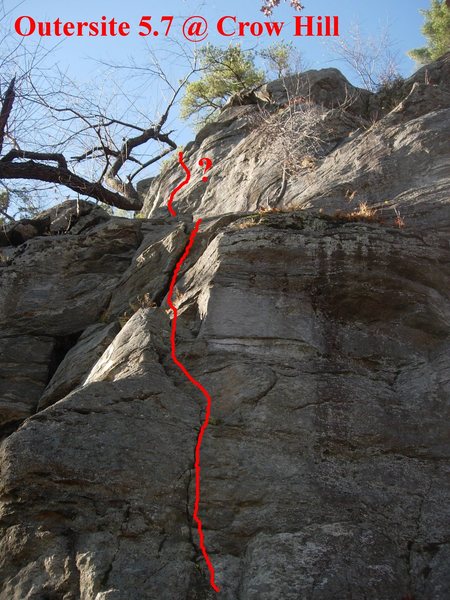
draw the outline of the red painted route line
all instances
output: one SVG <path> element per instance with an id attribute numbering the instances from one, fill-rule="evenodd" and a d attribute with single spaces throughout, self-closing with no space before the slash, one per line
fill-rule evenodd
<path id="1" fill-rule="evenodd" d="M 196 522 L 198 531 L 200 548 L 210 574 L 210 584 L 214 591 L 219 592 L 220 590 L 215 582 L 215 571 L 207 551 L 205 545 L 202 521 L 199 516 L 200 492 L 200 476 L 201 472 L 200 461 L 201 446 L 204 435 L 209 423 L 211 411 L 211 396 L 201 383 L 192 376 L 184 365 L 178 359 L 176 353 L 176 331 L 178 315 L 178 311 L 173 302 L 173 293 L 180 270 L 184 262 L 187 258 L 193 245 L 201 223 L 201 219 L 198 219 L 192 231 L 187 245 L 182 256 L 179 260 L 175 268 L 170 285 L 168 295 L 168 304 L 173 313 L 171 336 L 171 355 L 174 362 L 194 386 L 198 388 L 205 398 L 206 402 L 205 417 L 199 432 L 195 449 L 195 498 L 193 516 L 193 520 Z M 172 215 L 176 215 L 172 208 L 171 204 L 177 192 L 190 181 L 190 171 L 183 161 L 183 153 L 179 152 L 179 162 L 186 172 L 187 177 L 171 194 L 168 207 Z"/>
<path id="2" fill-rule="evenodd" d="M 184 186 L 188 184 L 190 180 L 191 174 L 189 169 L 183 160 L 183 152 L 179 152 L 179 162 L 186 174 L 186 178 L 173 190 L 170 196 L 168 203 L 168 210 L 172 216 L 176 216 L 176 212 L 173 210 L 172 205 L 174 199 L 176 195 Z"/>

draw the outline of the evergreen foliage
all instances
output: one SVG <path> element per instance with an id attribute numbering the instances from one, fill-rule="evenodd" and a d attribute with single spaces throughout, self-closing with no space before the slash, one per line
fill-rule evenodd
<path id="1" fill-rule="evenodd" d="M 419 64 L 426 64 L 437 59 L 450 50 L 450 2 L 447 0 L 432 0 L 430 9 L 421 11 L 425 18 L 425 22 L 422 29 L 422 33 L 427 38 L 428 43 L 426 47 L 411 50 L 408 54 L 412 58 Z"/>
<path id="2" fill-rule="evenodd" d="M 264 73 L 255 67 L 255 53 L 245 51 L 238 45 L 232 45 L 225 49 L 212 45 L 207 45 L 199 51 L 199 61 L 203 76 L 196 81 L 188 83 L 186 87 L 186 92 L 181 104 L 181 117 L 185 119 L 195 116 L 199 124 L 210 121 L 223 106 L 229 97 L 239 92 L 259 86 L 264 82 Z"/>

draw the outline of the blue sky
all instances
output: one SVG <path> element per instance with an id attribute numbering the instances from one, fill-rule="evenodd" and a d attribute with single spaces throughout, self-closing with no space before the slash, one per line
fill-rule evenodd
<path id="1" fill-rule="evenodd" d="M 186 17 L 198 14 L 206 18 L 212 29 L 219 18 L 225 15 L 234 15 L 241 21 L 265 21 L 260 9 L 260 0 L 229 0 L 225 3 L 214 0 L 167 0 L 157 2 L 150 0 L 133 0 L 127 3 L 122 0 L 80 0 L 63 4 L 58 0 L 4 0 L 5 8 L 10 11 L 9 24 L 0 22 L 0 27 L 12 27 L 12 22 L 20 15 L 31 15 L 35 20 L 52 21 L 59 17 L 62 21 L 99 21 L 102 15 L 131 23 L 133 29 L 129 36 L 122 38 L 65 38 L 51 54 L 51 61 L 55 62 L 75 80 L 86 83 L 96 79 L 100 70 L 98 60 L 113 63 L 126 62 L 132 59 L 139 63 L 145 62 L 148 46 L 152 48 L 175 79 L 183 73 L 177 60 L 167 53 L 168 41 L 161 35 L 157 38 L 140 38 L 137 32 L 137 25 L 143 15 L 152 15 L 153 23 L 157 23 L 162 15 L 173 15 L 175 19 L 171 30 L 185 47 L 193 48 L 194 44 L 184 41 L 180 34 L 181 24 Z M 429 0 L 379 0 L 375 1 L 337 0 L 302 0 L 305 5 L 304 15 L 339 15 L 341 38 L 346 39 L 351 28 L 358 23 L 365 36 L 377 36 L 381 29 L 388 26 L 398 54 L 400 70 L 407 77 L 414 71 L 414 64 L 406 55 L 407 50 L 422 45 L 424 40 L 420 32 L 423 20 L 418 10 L 429 7 Z M 274 11 L 273 20 L 286 22 L 285 32 L 281 39 L 294 42 L 308 68 L 320 68 L 333 66 L 341 69 L 351 81 L 355 79 L 345 65 L 336 60 L 336 56 L 325 38 L 292 38 L 294 12 L 289 3 L 282 0 L 281 6 Z M 176 140 L 183 144 L 194 136 L 191 127 L 175 118 L 172 125 L 178 131 Z M 245 48 L 261 48 L 271 42 L 267 36 L 256 40 L 250 37 L 240 41 Z M 151 107 L 156 90 L 142 87 L 142 103 Z M 226 45 L 232 38 L 223 39 L 211 30 L 208 41 Z M 49 47 L 57 41 L 45 39 L 44 46 Z M 35 43 L 36 38 L 25 38 L 24 44 Z M 135 94 L 140 88 L 136 85 L 134 89 Z"/>
<path id="2" fill-rule="evenodd" d="M 155 21 L 161 15 L 173 15 L 175 19 L 173 31 L 178 31 L 181 18 L 200 13 L 212 24 L 223 15 L 235 15 L 241 21 L 261 20 L 264 16 L 259 11 L 259 0 L 230 0 L 221 3 L 216 0 L 206 0 L 202 3 L 188 0 L 166 0 L 162 3 L 149 0 L 135 0 L 127 3 L 122 0 L 80 0 L 63 5 L 60 1 L 48 0 L 24 0 L 13 12 L 14 17 L 25 14 L 32 16 L 37 20 L 53 20 L 58 17 L 63 20 L 80 21 L 98 20 L 101 15 L 126 21 L 137 25 L 142 15 L 152 15 Z M 407 50 L 424 42 L 419 30 L 423 21 L 418 9 L 429 7 L 429 0 L 379 0 L 375 2 L 350 0 L 303 0 L 305 7 L 304 15 L 340 15 L 341 35 L 344 39 L 353 23 L 358 22 L 366 35 L 375 34 L 388 23 L 402 59 L 401 66 L 406 75 L 413 69 L 413 64 L 405 55 Z M 137 56 L 144 51 L 146 41 L 140 38 L 135 32 L 124 38 L 67 38 L 58 50 L 58 59 L 61 63 L 70 65 L 74 75 L 87 76 L 96 68 L 88 58 L 100 57 L 112 60 L 118 60 L 129 55 Z M 333 58 L 322 39 L 304 38 L 295 42 L 310 66 L 316 68 L 329 65 Z M 282 4 L 274 13 L 273 20 L 291 22 L 294 14 L 288 3 L 282 0 Z M 6 9 L 17 5 L 17 0 L 5 0 Z M 211 33 L 208 40 L 214 42 L 221 41 L 220 37 Z M 159 47 L 164 41 L 161 37 L 154 46 Z M 253 46 L 256 41 L 250 38 L 246 42 Z M 288 41 L 293 38 L 288 34 L 282 37 Z M 263 37 L 259 39 L 262 46 L 267 39 Z"/>

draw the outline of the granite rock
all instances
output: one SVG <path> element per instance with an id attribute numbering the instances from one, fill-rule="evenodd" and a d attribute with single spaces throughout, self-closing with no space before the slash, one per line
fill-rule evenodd
<path id="1" fill-rule="evenodd" d="M 150 182 L 143 219 L 127 220 L 98 214 L 93 207 L 63 234 L 51 233 L 2 250 L 0 306 L 2 375 L 0 470 L 0 600 L 208 600 L 218 597 L 211 588 L 193 516 L 195 497 L 195 450 L 205 414 L 205 398 L 174 363 L 171 344 L 172 316 L 166 301 L 170 283 L 198 216 L 204 218 L 190 253 L 180 268 L 173 297 L 178 309 L 176 356 L 212 396 L 212 415 L 201 446 L 201 497 L 199 507 L 208 552 L 224 600 L 447 600 L 450 596 L 450 339 L 449 72 L 447 56 L 403 84 L 401 101 L 383 112 L 381 96 L 367 96 L 358 108 L 327 106 L 321 72 L 316 96 L 295 117 L 315 113 L 314 125 L 305 123 L 294 148 L 310 158 L 309 164 L 281 168 L 273 155 L 274 141 L 263 137 L 274 114 L 283 124 L 290 107 L 274 106 L 261 119 L 261 102 L 230 106 L 185 149 L 185 160 L 192 166 L 204 155 L 215 161 L 206 185 L 195 169 L 192 183 L 177 196 L 178 217 L 170 217 L 164 202 L 183 174 L 175 161 Z M 334 72 L 328 74 L 331 87 L 344 80 Z M 372 124 L 367 111 L 378 107 L 380 114 Z M 363 202 L 376 213 L 354 211 Z M 315 130 L 321 144 L 309 145 Z"/>

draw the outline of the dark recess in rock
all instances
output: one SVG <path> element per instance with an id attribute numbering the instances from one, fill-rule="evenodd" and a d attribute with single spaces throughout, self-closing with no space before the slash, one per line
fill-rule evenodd
<path id="1" fill-rule="evenodd" d="M 48 367 L 48 378 L 47 383 L 49 383 L 63 360 L 67 354 L 76 344 L 82 333 L 82 332 L 81 332 L 55 337 L 55 342 Z"/>

